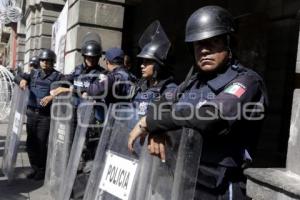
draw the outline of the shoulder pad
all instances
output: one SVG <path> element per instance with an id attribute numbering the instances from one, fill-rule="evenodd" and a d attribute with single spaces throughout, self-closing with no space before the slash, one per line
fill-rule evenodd
<path id="1" fill-rule="evenodd" d="M 81 64 L 79 66 L 78 64 L 75 68 L 74 73 L 76 75 L 82 74 L 81 73 L 83 70 L 83 65 Z"/>

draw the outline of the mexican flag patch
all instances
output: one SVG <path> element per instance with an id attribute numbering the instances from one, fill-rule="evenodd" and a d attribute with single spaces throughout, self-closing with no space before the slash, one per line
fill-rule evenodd
<path id="1" fill-rule="evenodd" d="M 243 84 L 236 82 L 238 83 L 234 83 L 225 89 L 224 92 L 230 94 L 234 95 L 239 98 L 245 93 L 246 89 L 246 88 Z"/>

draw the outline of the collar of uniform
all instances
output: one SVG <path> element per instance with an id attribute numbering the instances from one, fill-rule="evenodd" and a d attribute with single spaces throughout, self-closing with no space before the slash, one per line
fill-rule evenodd
<path id="1" fill-rule="evenodd" d="M 165 79 L 159 80 L 158 82 L 154 87 L 158 88 L 160 90 L 161 89 L 166 85 L 172 82 L 174 82 L 174 78 L 171 76 Z"/>
<path id="2" fill-rule="evenodd" d="M 43 79 L 50 75 L 50 73 L 51 75 L 54 70 L 53 67 L 51 70 L 47 71 L 45 71 L 41 69 L 38 73 L 39 73 L 41 78 Z"/>
<path id="3" fill-rule="evenodd" d="M 238 73 L 237 70 L 237 66 L 235 65 L 231 65 L 233 66 L 228 67 L 226 71 L 224 73 L 220 74 L 219 74 L 214 78 L 208 81 L 207 82 L 208 86 L 213 90 L 216 92 L 217 92 L 221 89 L 236 77 Z"/>
<path id="4" fill-rule="evenodd" d="M 93 66 L 89 68 L 83 64 L 82 65 L 82 71 L 87 74 L 88 73 L 93 73 L 99 70 L 100 72 L 101 68 L 99 65 Z"/>
<path id="5" fill-rule="evenodd" d="M 147 80 L 142 78 L 141 78 L 137 85 L 138 90 L 142 91 L 143 92 L 147 90 L 148 88 Z"/>
<path id="6" fill-rule="evenodd" d="M 124 69 L 122 65 L 118 65 L 120 66 L 116 66 L 112 71 L 113 72 L 123 69 Z"/>

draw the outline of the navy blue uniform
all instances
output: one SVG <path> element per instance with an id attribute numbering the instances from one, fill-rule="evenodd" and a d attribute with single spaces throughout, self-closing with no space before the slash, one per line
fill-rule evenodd
<path id="1" fill-rule="evenodd" d="M 133 86 L 134 86 L 133 79 L 126 69 L 122 66 L 116 66 L 118 67 L 114 68 L 112 72 L 108 72 L 105 77 L 104 79 L 99 79 L 95 80 L 88 88 L 87 91 L 90 97 L 91 96 L 102 96 L 105 100 L 106 104 L 109 105 L 110 103 L 114 103 L 122 101 L 129 101 L 132 97 L 131 92 L 132 94 Z"/>
<path id="2" fill-rule="evenodd" d="M 84 64 L 79 64 L 81 65 L 76 66 L 74 70 L 71 74 L 65 76 L 64 80 L 68 81 L 72 84 L 74 88 L 73 90 L 74 96 L 73 101 L 75 108 L 76 106 L 77 108 L 81 101 L 81 97 L 80 96 L 82 93 L 87 91 L 87 89 L 93 81 L 94 82 L 99 76 L 99 74 L 104 73 L 104 69 L 98 65 L 94 67 L 88 68 L 83 65 Z"/>
<path id="3" fill-rule="evenodd" d="M 83 100 L 81 97 L 82 93 L 86 92 L 91 83 L 98 79 L 99 75 L 103 73 L 104 73 L 104 69 L 98 65 L 93 67 L 85 67 L 84 64 L 79 64 L 81 65 L 76 66 L 73 72 L 65 77 L 65 80 L 70 82 L 73 86 L 73 104 L 75 108 L 76 109 Z M 93 129 L 89 128 L 88 131 L 86 141 L 86 146 L 84 150 L 83 151 L 83 158 L 86 160 L 92 159 L 92 158 L 94 154 L 95 148 L 94 149 L 95 144 L 89 142 L 90 139 L 95 137 L 99 137 L 100 132 L 101 131 L 97 129 Z M 94 109 L 94 117 L 95 118 L 91 119 L 91 123 L 102 122 L 104 121 L 104 112 L 102 108 L 103 107 L 95 106 Z M 74 115 L 73 127 L 73 131 L 71 132 L 75 133 L 75 131 L 77 124 L 77 115 Z"/>
<path id="4" fill-rule="evenodd" d="M 41 99 L 45 97 L 50 95 L 51 85 L 53 82 L 58 81 L 62 78 L 62 74 L 54 69 L 46 74 L 41 68 L 36 70 L 32 70 L 30 74 L 22 74 L 20 77 L 28 81 L 28 85 L 30 93 L 27 112 L 27 122 L 26 126 L 27 134 L 27 140 L 26 142 L 29 159 L 31 165 L 34 170 L 38 170 L 42 173 L 44 172 L 46 163 L 47 155 L 47 146 L 48 138 L 50 127 L 50 116 L 51 102 L 46 105 L 48 106 L 42 107 L 40 104 Z"/>
<path id="5" fill-rule="evenodd" d="M 104 73 L 104 69 L 98 65 L 93 67 L 85 67 L 85 65 L 83 64 L 79 64 L 81 65 L 76 66 L 74 70 L 71 74 L 65 76 L 64 80 L 70 82 L 71 85 L 72 83 L 73 89 L 73 95 L 72 102 L 75 108 L 76 109 L 82 101 L 81 97 L 82 93 L 86 92 L 91 83 L 97 79 L 101 73 Z M 95 119 L 102 121 L 104 120 L 104 112 L 101 108 L 95 107 Z M 75 128 L 77 124 L 76 116 L 73 117 L 75 117 L 73 126 L 75 130 Z"/>
<path id="6" fill-rule="evenodd" d="M 141 81 L 138 85 L 137 90 L 136 88 L 136 93 L 133 99 L 133 102 L 135 106 L 138 110 L 138 115 L 143 116 L 146 114 L 148 105 L 153 102 L 160 100 L 160 98 L 164 98 L 167 99 L 172 100 L 173 98 L 174 93 L 177 87 L 177 85 L 173 82 L 173 78 L 167 78 L 169 79 L 162 80 L 158 82 L 155 86 L 149 87 L 148 85 L 148 81 L 144 80 Z"/>
<path id="7" fill-rule="evenodd" d="M 174 98 L 174 94 L 177 87 L 177 85 L 173 82 L 173 78 L 171 76 L 170 78 L 163 80 L 159 81 L 155 86 L 149 87 L 148 82 L 148 81 L 143 79 L 139 82 L 135 92 L 135 96 L 132 100 L 134 106 L 137 110 L 139 117 L 145 116 L 149 107 L 162 98 L 166 99 L 166 100 L 170 101 Z M 139 154 L 140 156 L 140 154 L 142 146 L 139 141 L 135 145 L 135 152 Z"/>
<path id="8" fill-rule="evenodd" d="M 251 160 L 250 153 L 257 137 L 257 129 L 262 121 L 262 112 L 265 108 L 267 103 L 267 97 L 263 80 L 255 72 L 240 65 L 239 64 L 229 66 L 221 73 L 211 77 L 203 76 L 199 73 L 192 77 L 183 91 L 180 91 L 181 85 L 178 90 L 182 94 L 178 101 L 173 107 L 176 116 L 181 118 L 181 120 L 172 116 L 170 112 L 162 113 L 162 120 L 157 120 L 153 118 L 153 110 L 149 110 L 147 117 L 147 126 L 151 134 L 154 133 L 186 127 L 195 129 L 201 133 L 203 137 L 203 146 L 197 186 L 197 199 L 227 199 L 231 196 L 241 199 L 245 198 L 244 190 L 240 187 L 245 181 L 242 172 L 243 165 L 246 160 Z M 197 112 L 197 115 L 192 114 L 193 118 L 187 119 L 186 117 L 191 115 L 192 112 Z M 182 103 L 190 103 L 193 107 L 185 106 L 187 105 Z"/>

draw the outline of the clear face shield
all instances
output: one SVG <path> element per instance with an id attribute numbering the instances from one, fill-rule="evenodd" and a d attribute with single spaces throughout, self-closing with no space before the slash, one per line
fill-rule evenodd
<path id="1" fill-rule="evenodd" d="M 139 40 L 139 46 L 142 50 L 138 55 L 138 57 L 144 58 L 153 59 L 161 63 L 162 65 L 161 61 L 165 60 L 167 57 L 168 52 L 171 45 L 171 44 L 168 38 L 159 21 L 154 21 L 153 23 L 148 26 L 142 35 Z"/>

